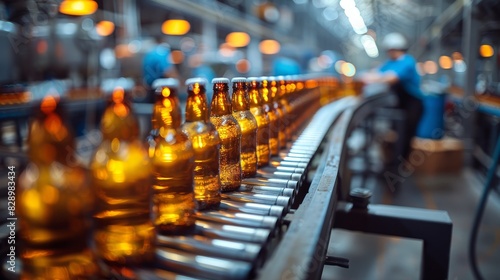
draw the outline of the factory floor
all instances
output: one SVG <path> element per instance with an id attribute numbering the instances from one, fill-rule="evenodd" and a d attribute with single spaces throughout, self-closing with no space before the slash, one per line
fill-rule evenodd
<path id="1" fill-rule="evenodd" d="M 414 174 L 403 181 L 396 192 L 391 191 L 386 182 L 374 176 L 353 176 L 352 187 L 360 187 L 370 189 L 373 193 L 371 204 L 384 204 L 443 210 L 447 211 L 453 223 L 453 229 L 448 279 L 459 280 L 474 279 L 469 261 L 468 252 L 469 237 L 476 209 L 483 189 L 484 179 L 474 170 L 466 168 L 457 174 L 443 175 L 430 175 Z M 333 266 L 325 266 L 323 272 L 322 279 L 326 280 L 343 279 L 359 279 L 368 280 L 375 279 L 392 280 L 420 279 L 422 244 L 420 240 L 390 237 L 338 229 L 333 229 L 327 254 L 334 256 L 348 258 L 350 263 L 349 269 Z M 485 279 L 500 279 L 500 270 L 498 266 L 500 262 L 500 193 L 494 190 L 490 194 L 477 239 L 477 257 L 480 271 Z"/>

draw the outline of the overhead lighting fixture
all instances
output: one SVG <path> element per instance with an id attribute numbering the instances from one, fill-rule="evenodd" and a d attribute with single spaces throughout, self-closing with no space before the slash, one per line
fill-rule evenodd
<path id="1" fill-rule="evenodd" d="M 365 51 L 369 57 L 375 58 L 379 56 L 379 52 L 374 39 L 369 35 L 362 35 L 360 39 L 362 44 Z"/>
<path id="2" fill-rule="evenodd" d="M 269 55 L 275 54 L 279 52 L 281 47 L 279 42 L 275 40 L 270 40 L 264 40 L 259 43 L 259 49 L 261 53 Z"/>
<path id="3" fill-rule="evenodd" d="M 250 37 L 247 33 L 243 32 L 231 32 L 233 33 L 229 33 L 226 37 L 226 43 L 230 46 L 236 48 L 240 47 L 244 47 L 248 45 L 250 41 Z"/>
<path id="4" fill-rule="evenodd" d="M 189 22 L 185 20 L 181 19 L 173 19 L 169 20 L 166 20 L 162 25 L 162 32 L 167 35 L 184 35 L 189 32 L 190 28 L 191 27 Z"/>
<path id="5" fill-rule="evenodd" d="M 114 31 L 115 27 L 115 25 L 113 22 L 104 20 L 99 22 L 96 25 L 96 30 L 97 34 L 103 37 L 111 35 Z"/>
<path id="6" fill-rule="evenodd" d="M 78 16 L 90 15 L 96 12 L 98 5 L 95 1 L 91 0 L 65 0 L 60 4 L 59 8 L 59 12 L 63 14 L 69 15 Z"/>
<path id="7" fill-rule="evenodd" d="M 442 55 L 444 56 L 441 56 L 438 61 L 440 67 L 443 69 L 447 70 L 452 68 L 453 66 L 453 62 L 451 57 Z"/>
<path id="8" fill-rule="evenodd" d="M 486 58 L 492 57 L 494 54 L 494 50 L 492 46 L 490 45 L 485 44 L 481 45 L 479 49 L 479 54 L 480 52 L 481 57 Z"/>

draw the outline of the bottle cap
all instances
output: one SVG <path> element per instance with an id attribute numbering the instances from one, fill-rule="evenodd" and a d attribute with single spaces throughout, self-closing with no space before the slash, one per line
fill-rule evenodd
<path id="1" fill-rule="evenodd" d="M 153 82 L 152 87 L 156 89 L 156 88 L 163 87 L 178 88 L 179 86 L 179 82 L 177 79 L 173 78 L 164 78 L 160 79 L 157 79 Z"/>
<path id="2" fill-rule="evenodd" d="M 257 77 L 250 77 L 246 79 L 248 80 L 246 81 L 251 82 L 259 82 L 259 78 Z"/>
<path id="3" fill-rule="evenodd" d="M 269 81 L 269 77 L 267 76 L 262 76 L 257 79 L 262 82 L 263 81 Z"/>
<path id="4" fill-rule="evenodd" d="M 185 81 L 185 85 L 187 85 L 197 83 L 205 85 L 207 84 L 207 79 L 200 77 L 196 77 L 194 78 L 190 78 Z"/>
<path id="5" fill-rule="evenodd" d="M 218 77 L 220 78 L 216 78 L 212 79 L 212 84 L 220 83 L 229 84 L 229 80 L 228 78 Z"/>
<path id="6" fill-rule="evenodd" d="M 248 80 L 244 77 L 236 77 L 232 78 L 231 82 L 234 83 L 246 83 L 247 81 Z"/>

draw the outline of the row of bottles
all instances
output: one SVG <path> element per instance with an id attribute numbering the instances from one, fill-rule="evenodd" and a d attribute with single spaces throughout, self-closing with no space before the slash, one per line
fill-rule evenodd
<path id="1" fill-rule="evenodd" d="M 61 101 L 57 96 L 48 95 L 43 99 L 37 116 L 30 126 L 28 142 L 30 163 L 20 177 L 16 197 L 20 216 L 23 269 L 21 279 L 82 279 L 99 275 L 98 258 L 114 268 L 150 264 L 154 258 L 156 234 L 171 235 L 188 234 L 195 228 L 196 210 L 217 209 L 221 200 L 221 192 L 229 192 L 239 189 L 242 179 L 255 177 L 258 168 L 265 166 L 284 149 L 304 120 L 304 113 L 320 106 L 316 92 L 317 83 L 313 85 L 303 80 L 287 80 L 282 77 L 238 78 L 215 78 L 212 82 L 214 93 L 209 107 L 206 93 L 207 81 L 198 77 L 186 80 L 187 95 L 185 119 L 183 123 L 179 97 L 179 82 L 174 79 L 155 80 L 156 97 L 151 121 L 152 129 L 146 141 L 139 140 L 139 124 L 125 91 L 120 88 L 115 89 L 101 119 L 102 141 L 91 158 L 88 172 L 75 161 L 75 142 L 62 112 Z M 89 236 L 92 241 L 93 251 L 88 244 Z"/>

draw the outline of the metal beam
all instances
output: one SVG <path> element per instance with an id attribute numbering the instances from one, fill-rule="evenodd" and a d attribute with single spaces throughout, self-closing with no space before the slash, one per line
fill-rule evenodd
<path id="1" fill-rule="evenodd" d="M 227 5 L 213 1 L 187 1 L 155 0 L 150 1 L 167 8 L 170 8 L 182 13 L 188 14 L 195 17 L 216 22 L 219 26 L 223 26 L 233 30 L 239 30 L 247 32 L 252 35 L 258 36 L 264 38 L 272 38 L 284 43 L 291 43 L 297 41 L 293 38 L 283 34 L 278 31 L 264 25 L 258 19 L 253 17 L 251 18 L 247 15 L 243 15 L 237 10 Z"/>
<path id="2" fill-rule="evenodd" d="M 430 26 L 422 33 L 420 37 L 426 37 L 427 39 L 426 46 L 421 46 L 416 44 L 411 47 L 409 51 L 412 53 L 414 53 L 417 58 L 423 55 L 429 44 L 434 40 L 441 37 L 443 28 L 446 25 L 458 16 L 462 15 L 461 13 L 465 3 L 472 0 L 457 0 L 452 4 L 438 16 Z"/>

